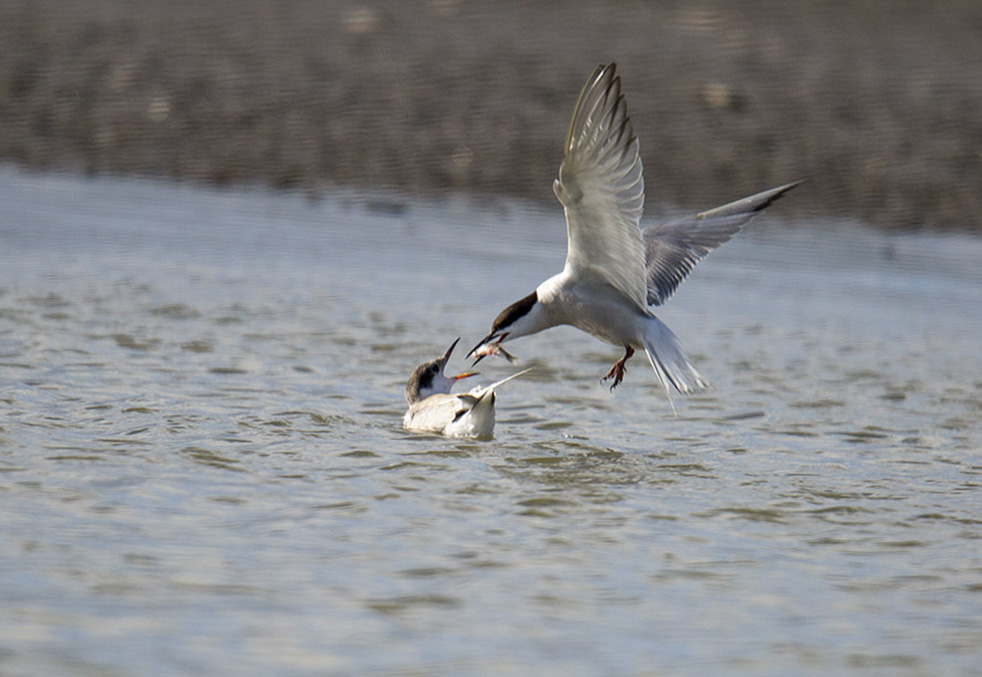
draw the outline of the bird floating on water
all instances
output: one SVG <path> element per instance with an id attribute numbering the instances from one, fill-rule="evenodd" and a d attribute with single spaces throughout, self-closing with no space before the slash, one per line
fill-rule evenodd
<path id="1" fill-rule="evenodd" d="M 450 437 L 491 437 L 496 422 L 495 411 L 495 389 L 507 382 L 530 371 L 526 369 L 488 386 L 478 386 L 463 394 L 450 394 L 451 387 L 459 380 L 476 375 L 476 372 L 468 372 L 449 377 L 443 373 L 452 352 L 460 339 L 458 338 L 441 357 L 420 364 L 412 373 L 407 383 L 405 394 L 410 407 L 404 416 L 403 426 L 410 431 L 441 433 Z"/>
<path id="2" fill-rule="evenodd" d="M 665 303 L 694 266 L 711 251 L 727 241 L 757 214 L 800 183 L 789 183 L 692 216 L 640 229 L 644 198 L 644 182 L 639 147 L 627 110 L 615 64 L 597 66 L 582 89 L 570 123 L 558 179 L 554 180 L 554 191 L 565 212 L 569 248 L 563 270 L 540 284 L 535 291 L 505 308 L 494 320 L 490 331 L 470 352 L 475 365 L 486 355 L 500 355 L 515 361 L 501 344 L 557 326 L 571 325 L 626 351 L 600 381 L 612 380 L 611 391 L 623 381 L 628 358 L 642 350 L 671 403 L 671 388 L 685 395 L 707 384 L 689 360 L 674 333 L 647 308 Z"/>

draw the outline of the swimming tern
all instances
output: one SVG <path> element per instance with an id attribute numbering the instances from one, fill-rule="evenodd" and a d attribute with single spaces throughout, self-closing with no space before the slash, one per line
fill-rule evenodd
<path id="1" fill-rule="evenodd" d="M 494 320 L 490 331 L 470 352 L 475 365 L 487 355 L 500 355 L 515 361 L 501 344 L 560 325 L 570 325 L 625 350 L 624 356 L 613 365 L 600 382 L 612 380 L 611 391 L 623 381 L 628 358 L 642 349 L 671 403 L 671 387 L 684 395 L 707 385 L 684 352 L 675 334 L 647 308 L 663 304 L 697 263 L 739 231 L 752 218 L 801 182 L 789 183 L 695 215 L 640 230 L 644 198 L 644 181 L 638 142 L 626 108 L 616 64 L 598 65 L 583 87 L 573 113 L 554 191 L 564 210 L 567 225 L 568 247 L 564 270 L 541 283 L 535 291 L 505 308 Z"/>
<path id="2" fill-rule="evenodd" d="M 441 357 L 420 364 L 412 373 L 407 384 L 405 394 L 410 407 L 404 416 L 403 424 L 406 429 L 418 432 L 436 432 L 452 437 L 491 437 L 496 422 L 495 409 L 495 388 L 531 370 L 529 369 L 519 372 L 488 386 L 478 386 L 463 394 L 451 394 L 450 390 L 458 380 L 476 375 L 473 371 L 449 377 L 443 373 L 452 352 L 460 339 L 458 338 Z"/>

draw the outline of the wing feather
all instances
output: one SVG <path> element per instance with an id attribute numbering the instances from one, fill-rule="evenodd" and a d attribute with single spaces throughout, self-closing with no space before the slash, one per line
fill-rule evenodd
<path id="1" fill-rule="evenodd" d="M 585 84 L 573 113 L 567 137 L 564 156 L 554 190 L 565 211 L 568 239 L 566 270 L 575 276 L 598 276 L 622 292 L 641 308 L 645 308 L 645 250 L 639 225 L 644 203 L 644 181 L 638 141 L 634 134 L 614 64 L 598 66 Z"/>
<path id="2" fill-rule="evenodd" d="M 726 242 L 755 216 L 800 183 L 796 182 L 774 188 L 734 202 L 688 217 L 681 218 L 647 228 L 643 232 L 645 251 L 645 273 L 647 284 L 647 304 L 657 306 L 667 300 L 696 265 L 711 251 Z"/>
<path id="3" fill-rule="evenodd" d="M 410 430 L 421 432 L 442 432 L 446 426 L 473 408 L 479 399 L 469 394 L 454 395 L 445 393 L 437 393 L 411 406 L 404 416 L 404 427 Z"/>

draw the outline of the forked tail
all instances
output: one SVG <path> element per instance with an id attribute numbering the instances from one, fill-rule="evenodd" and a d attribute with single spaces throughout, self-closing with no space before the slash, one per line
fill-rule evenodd
<path id="1" fill-rule="evenodd" d="M 669 327 L 656 317 L 652 316 L 648 319 L 644 339 L 644 349 L 650 364 L 667 395 L 673 411 L 677 415 L 672 398 L 671 387 L 684 395 L 709 385 L 690 362 L 676 337 Z"/>
<path id="2" fill-rule="evenodd" d="M 516 373 L 499 381 L 487 386 L 477 388 L 471 391 L 471 394 L 475 396 L 480 400 L 490 399 L 488 396 L 493 393 L 495 389 L 507 382 L 531 371 L 534 368 L 529 368 Z"/>
<path id="3" fill-rule="evenodd" d="M 507 382 L 532 370 L 527 369 L 485 387 L 478 386 L 470 391 L 467 396 L 473 398 L 473 406 L 470 410 L 470 415 L 467 419 L 470 428 L 465 432 L 465 436 L 491 436 L 495 423 L 495 389 Z"/>

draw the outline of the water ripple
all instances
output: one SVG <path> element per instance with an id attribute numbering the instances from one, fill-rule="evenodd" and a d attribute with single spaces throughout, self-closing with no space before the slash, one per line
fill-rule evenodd
<path id="1" fill-rule="evenodd" d="M 373 673 L 394 669 L 439 674 L 487 673 L 489 665 L 547 674 L 561 655 L 573 674 L 706 672 L 706 665 L 765 674 L 879 669 L 951 674 L 973 670 L 980 634 L 980 449 L 982 290 L 975 269 L 982 245 L 974 239 L 890 236 L 901 258 L 856 257 L 881 248 L 883 235 L 833 225 L 805 233 L 761 226 L 716 252 L 662 311 L 715 389 L 670 403 L 641 363 L 613 395 L 597 381 L 618 352 L 564 328 L 525 340 L 518 355 L 536 370 L 500 393 L 496 440 L 477 442 L 407 434 L 401 427 L 402 390 L 409 367 L 444 348 L 449 337 L 482 334 L 495 310 L 561 263 L 562 222 L 520 206 L 492 215 L 468 205 L 410 203 L 401 213 L 380 215 L 343 200 L 309 203 L 290 196 L 215 194 L 177 187 L 0 174 L 0 211 L 32 214 L 18 204 L 50 205 L 44 232 L 23 216 L 6 218 L 0 281 L 0 500 L 5 508 L 0 573 L 4 610 L 0 656 L 61 672 L 232 671 L 281 672 Z M 904 268 L 915 250 L 951 265 Z M 511 367 L 485 361 L 481 378 L 498 379 Z M 521 668 L 495 656 L 522 656 Z"/>

